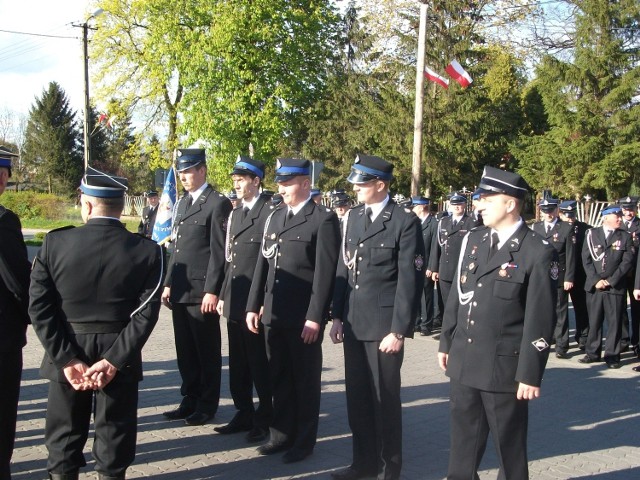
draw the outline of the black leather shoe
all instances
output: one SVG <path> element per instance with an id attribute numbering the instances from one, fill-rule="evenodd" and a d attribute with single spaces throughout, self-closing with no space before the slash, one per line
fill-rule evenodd
<path id="1" fill-rule="evenodd" d="M 280 443 L 275 443 L 270 441 L 265 444 L 257 448 L 257 452 L 261 455 L 270 455 L 281 452 L 287 450 L 290 446 L 290 444 L 286 442 Z"/>
<path id="2" fill-rule="evenodd" d="M 312 454 L 313 450 L 302 450 L 294 448 L 288 451 L 283 455 L 282 459 L 283 463 L 287 464 L 299 462 L 305 459 Z"/>
<path id="3" fill-rule="evenodd" d="M 622 346 L 620 350 L 620 353 L 624 353 L 629 351 L 630 350 L 630 346 L 628 345 L 629 344 Z"/>
<path id="4" fill-rule="evenodd" d="M 640 372 L 640 366 L 636 366 L 631 369 L 636 372 Z"/>
<path id="5" fill-rule="evenodd" d="M 350 466 L 344 469 L 331 473 L 331 477 L 335 480 L 357 480 L 369 476 L 375 476 L 375 473 L 368 473 L 361 471 L 357 469 L 352 466 Z"/>
<path id="6" fill-rule="evenodd" d="M 214 418 L 214 414 L 209 414 L 201 412 L 195 412 L 187 417 L 185 420 L 185 424 L 191 426 L 198 426 L 206 424 L 210 419 Z"/>
<path id="7" fill-rule="evenodd" d="M 214 427 L 214 431 L 215 431 L 221 434 L 232 434 L 242 432 L 250 431 L 252 427 L 249 425 L 234 422 L 230 422 L 229 424 L 222 426 Z"/>
<path id="8" fill-rule="evenodd" d="M 617 369 L 621 368 L 621 363 L 617 361 L 607 361 L 607 367 L 611 369 Z"/>
<path id="9" fill-rule="evenodd" d="M 76 472 L 72 473 L 67 473 L 63 474 L 53 473 L 49 473 L 49 479 L 54 480 L 78 480 L 79 476 L 79 472 Z"/>
<path id="10" fill-rule="evenodd" d="M 563 359 L 568 359 L 569 357 L 567 353 L 566 352 L 562 352 L 560 351 L 555 353 L 556 358 Z"/>
<path id="11" fill-rule="evenodd" d="M 176 409 L 164 412 L 162 415 L 167 418 L 173 420 L 182 419 L 186 418 L 194 413 L 194 411 L 183 407 L 179 407 Z"/>
<path id="12" fill-rule="evenodd" d="M 125 480 L 125 475 L 121 475 L 111 476 L 100 473 L 98 473 L 98 480 Z"/>
<path id="13" fill-rule="evenodd" d="M 246 434 L 246 440 L 250 443 L 255 443 L 263 441 L 267 439 L 268 435 L 268 430 L 264 428 L 260 427 L 254 427 Z"/>
<path id="14" fill-rule="evenodd" d="M 634 355 L 638 358 L 640 358 L 640 346 L 636 345 L 635 344 L 632 348 Z"/>
<path id="15" fill-rule="evenodd" d="M 587 364 L 595 363 L 601 360 L 598 358 L 594 358 L 587 355 L 586 355 L 578 360 L 580 363 Z"/>
<path id="16" fill-rule="evenodd" d="M 431 335 L 431 331 L 427 329 L 428 330 L 424 330 L 420 331 L 420 335 L 423 336 L 427 336 Z"/>
<path id="17" fill-rule="evenodd" d="M 578 346 L 579 350 L 584 352 L 586 350 L 586 346 L 584 345 L 580 345 Z"/>

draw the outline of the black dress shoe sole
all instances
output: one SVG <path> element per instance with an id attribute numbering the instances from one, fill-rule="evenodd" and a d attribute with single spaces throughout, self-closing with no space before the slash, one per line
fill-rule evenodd
<path id="1" fill-rule="evenodd" d="M 283 455 L 282 460 L 284 464 L 296 463 L 304 460 L 308 457 L 314 452 L 310 451 L 304 451 L 290 450 Z"/>
<path id="2" fill-rule="evenodd" d="M 172 420 L 180 420 L 185 419 L 194 413 L 196 412 L 191 411 L 182 411 L 178 409 L 170 411 L 164 412 L 161 414 L 166 418 Z"/>
<path id="3" fill-rule="evenodd" d="M 214 427 L 214 431 L 220 434 L 224 435 L 250 431 L 252 427 L 251 426 L 233 425 L 228 424 L 223 426 L 218 427 Z"/>
<path id="4" fill-rule="evenodd" d="M 285 443 L 277 444 L 268 443 L 257 448 L 257 452 L 261 455 L 272 455 L 277 453 L 282 452 L 290 448 L 290 444 Z"/>
<path id="5" fill-rule="evenodd" d="M 185 419 L 185 424 L 189 426 L 200 426 L 205 424 L 215 417 L 213 415 L 196 412 Z"/>

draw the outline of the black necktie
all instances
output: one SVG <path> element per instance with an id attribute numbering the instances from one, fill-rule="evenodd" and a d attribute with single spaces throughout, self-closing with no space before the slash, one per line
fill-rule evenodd
<path id="1" fill-rule="evenodd" d="M 372 209 L 369 207 L 368 206 L 365 210 L 365 230 L 369 228 L 369 227 L 372 223 L 372 218 L 371 220 L 372 213 Z"/>
<path id="2" fill-rule="evenodd" d="M 458 221 L 454 219 L 452 222 L 452 226 L 455 227 L 457 225 Z"/>
<path id="3" fill-rule="evenodd" d="M 489 259 L 491 259 L 495 254 L 498 250 L 499 238 L 497 232 L 493 232 L 491 236 L 492 240 L 492 241 L 489 254 Z"/>
<path id="4" fill-rule="evenodd" d="M 186 203 L 185 212 L 189 210 L 193 203 L 193 198 L 189 193 L 186 200 Z"/>
<path id="5" fill-rule="evenodd" d="M 242 210 L 242 219 L 243 221 L 246 217 L 249 211 L 249 207 L 248 206 L 244 206 Z"/>
<path id="6" fill-rule="evenodd" d="M 287 217 L 286 215 L 285 225 L 293 218 L 294 214 L 295 213 L 291 210 L 288 210 Z"/>

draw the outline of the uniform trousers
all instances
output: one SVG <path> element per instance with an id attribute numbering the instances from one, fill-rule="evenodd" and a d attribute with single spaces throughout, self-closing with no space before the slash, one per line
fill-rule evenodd
<path id="1" fill-rule="evenodd" d="M 96 471 L 108 476 L 124 476 L 127 468 L 135 459 L 137 425 L 138 381 L 118 381 L 118 373 L 115 378 L 103 389 L 95 391 L 75 391 L 70 384 L 51 381 L 49 385 L 48 405 L 46 414 L 45 441 L 48 452 L 47 470 L 51 473 L 63 474 L 76 472 L 87 463 L 82 452 L 88 437 L 92 410 L 94 414 L 95 437 L 92 451 L 96 464 Z"/>
<path id="2" fill-rule="evenodd" d="M 556 345 L 555 349 L 557 353 L 566 353 L 569 348 L 569 329 L 568 306 L 568 291 L 564 290 L 563 284 L 557 288 L 557 301 L 556 305 L 557 321 L 554 333 L 554 337 Z"/>
<path id="3" fill-rule="evenodd" d="M 401 387 L 401 377 L 400 372 L 404 355 L 404 348 L 396 354 L 383 353 L 379 349 L 380 341 L 360 341 L 349 335 L 345 335 L 344 342 L 345 368 L 345 379 L 347 399 L 348 420 L 353 436 L 353 467 L 359 471 L 373 474 L 377 473 L 380 480 L 399 479 L 402 463 L 402 417 L 400 391 Z"/>
<path id="4" fill-rule="evenodd" d="M 229 320 L 227 324 L 229 347 L 229 384 L 234 405 L 238 411 L 233 420 L 249 427 L 259 427 L 267 429 L 271 421 L 273 408 L 268 364 L 264 336 L 264 330 L 261 325 L 259 334 L 255 334 L 249 331 L 244 320 Z M 253 393 L 254 385 L 259 402 L 258 409 L 254 408 Z"/>
<path id="5" fill-rule="evenodd" d="M 23 362 L 22 351 L 22 347 L 12 350 L 0 352 L 0 384 L 2 387 L 2 392 L 0 395 L 0 480 L 6 480 L 11 478 L 10 471 L 10 462 L 14 446 L 16 429 L 17 411 L 19 396 L 21 375 Z"/>
<path id="6" fill-rule="evenodd" d="M 282 328 L 265 325 L 264 328 L 273 397 L 273 418 L 270 430 L 270 442 L 291 445 L 293 449 L 308 453 L 312 451 L 316 443 L 319 419 L 321 384 L 322 356 L 322 338 L 325 328 L 321 328 L 318 340 L 311 344 L 305 344 L 301 338 L 302 328 Z"/>
<path id="7" fill-rule="evenodd" d="M 602 349 L 602 343 L 603 325 L 606 318 L 607 324 L 607 331 L 604 356 L 606 360 L 619 361 L 621 345 L 622 317 L 622 313 L 626 306 L 625 301 L 626 298 L 624 294 L 613 294 L 597 291 L 587 293 L 590 326 L 586 346 L 586 354 L 592 358 L 600 358 Z"/>
<path id="8" fill-rule="evenodd" d="M 429 332 L 433 327 L 434 317 L 434 282 L 429 278 L 425 277 L 423 294 L 424 304 L 424 310 L 421 316 L 417 319 L 415 331 Z M 421 309 L 421 304 L 418 309 L 419 313 Z"/>
<path id="9" fill-rule="evenodd" d="M 575 332 L 574 339 L 581 346 L 585 346 L 589 330 L 589 320 L 587 306 L 586 293 L 584 289 L 584 282 L 575 282 L 573 287 L 569 292 L 574 311 L 575 323 Z"/>
<path id="10" fill-rule="evenodd" d="M 452 285 L 452 281 L 448 281 L 440 279 L 438 281 L 441 292 L 443 304 L 443 308 L 446 309 L 446 307 L 450 291 L 451 291 Z M 444 313 L 444 309 L 442 312 Z"/>
<path id="11" fill-rule="evenodd" d="M 201 314 L 201 304 L 172 304 L 172 314 L 178 367 L 182 378 L 181 393 L 183 397 L 181 407 L 190 411 L 214 415 L 218 409 L 220 393 L 222 360 L 221 355 L 221 334 L 218 313 Z"/>
<path id="12" fill-rule="evenodd" d="M 627 290 L 629 299 L 630 311 L 630 320 L 626 308 L 623 309 L 622 316 L 621 346 L 635 346 L 639 344 L 640 312 L 640 301 L 635 300 L 633 293 L 634 288 L 633 283 L 633 279 L 629 279 Z"/>
<path id="13" fill-rule="evenodd" d="M 439 280 L 436 284 L 436 290 L 435 294 L 436 302 L 436 310 L 434 316 L 434 325 L 433 323 L 434 328 L 438 328 L 442 326 L 442 321 L 445 307 L 443 298 L 442 293 L 441 283 Z"/>
<path id="14" fill-rule="evenodd" d="M 464 480 L 479 479 L 477 471 L 485 450 L 489 432 L 495 445 L 500 466 L 497 480 L 528 480 L 527 442 L 528 420 L 528 401 L 517 399 L 515 392 L 488 392 L 464 385 L 451 378 L 450 387 L 450 399 L 451 445 L 447 480 Z"/>

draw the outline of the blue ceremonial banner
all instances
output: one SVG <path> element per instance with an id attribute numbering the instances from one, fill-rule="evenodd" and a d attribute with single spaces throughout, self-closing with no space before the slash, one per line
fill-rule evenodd
<path id="1" fill-rule="evenodd" d="M 158 243 L 162 244 L 170 240 L 171 236 L 172 226 L 173 212 L 176 201 L 177 194 L 176 185 L 176 178 L 173 166 L 168 171 L 158 209 L 152 235 L 152 239 Z"/>

